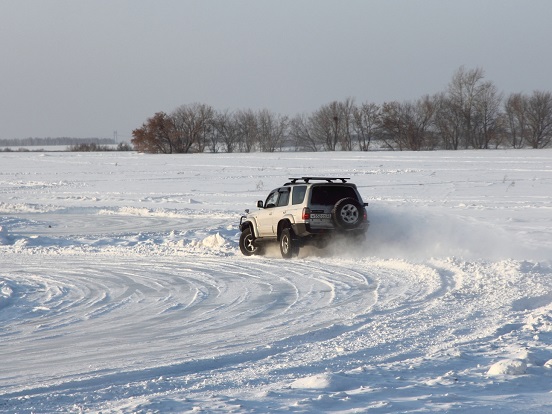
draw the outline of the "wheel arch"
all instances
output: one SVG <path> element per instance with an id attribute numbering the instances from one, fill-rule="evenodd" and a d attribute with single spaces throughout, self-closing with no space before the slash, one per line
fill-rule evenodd
<path id="1" fill-rule="evenodd" d="M 284 217 L 286 218 L 282 218 L 278 223 L 277 232 L 277 239 L 279 242 L 283 229 L 288 228 L 292 229 L 292 223 L 289 217 Z"/>
<path id="2" fill-rule="evenodd" d="M 253 220 L 248 219 L 240 224 L 240 231 L 244 232 L 243 231 L 247 228 L 250 228 L 252 232 L 254 237 L 258 237 L 258 232 L 255 224 L 253 221 Z"/>

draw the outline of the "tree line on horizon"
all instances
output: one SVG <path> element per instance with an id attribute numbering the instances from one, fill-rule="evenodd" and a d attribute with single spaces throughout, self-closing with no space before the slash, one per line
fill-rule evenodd
<path id="1" fill-rule="evenodd" d="M 277 114 L 267 109 L 259 110 L 218 111 L 209 105 L 198 103 L 180 106 L 170 113 L 158 112 L 132 132 L 132 144 L 135 150 L 146 153 L 235 152 L 270 152 L 286 150 L 311 151 L 427 150 L 442 149 L 448 150 L 502 148 L 547 148 L 552 144 L 552 92 L 536 90 L 531 93 L 512 93 L 505 97 L 491 80 L 485 80 L 483 68 L 467 69 L 462 66 L 454 74 L 445 91 L 404 102 L 392 101 L 380 105 L 369 102 L 358 104 L 351 98 L 323 105 L 311 114 L 298 114 L 293 117 Z"/>
<path id="2" fill-rule="evenodd" d="M 19 146 L 51 146 L 74 145 L 88 144 L 105 145 L 111 145 L 116 143 L 112 138 L 96 138 L 98 137 L 86 138 L 60 137 L 49 137 L 45 138 L 29 137 L 22 139 L 0 139 L 0 146 L 12 147 Z"/>

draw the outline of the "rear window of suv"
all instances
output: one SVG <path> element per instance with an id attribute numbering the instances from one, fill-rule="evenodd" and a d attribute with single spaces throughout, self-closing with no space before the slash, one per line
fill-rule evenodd
<path id="1" fill-rule="evenodd" d="M 357 201 L 357 196 L 355 191 L 352 187 L 348 186 L 341 186 L 323 185 L 321 186 L 313 186 L 311 192 L 311 204 L 318 205 L 334 205 L 338 201 L 344 198 L 352 197 Z"/>

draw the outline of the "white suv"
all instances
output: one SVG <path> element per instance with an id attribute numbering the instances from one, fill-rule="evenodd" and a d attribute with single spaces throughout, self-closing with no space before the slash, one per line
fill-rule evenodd
<path id="1" fill-rule="evenodd" d="M 246 256 L 263 253 L 263 245 L 268 242 L 279 242 L 282 257 L 289 258 L 298 253 L 300 247 L 308 243 L 322 248 L 326 246 L 331 236 L 337 233 L 343 234 L 349 237 L 363 239 L 369 224 L 365 207 L 369 204 L 364 203 L 355 185 L 346 181 L 350 178 L 330 177 L 303 177 L 299 178 L 290 178 L 290 182 L 270 192 L 265 202 L 261 200 L 256 203 L 259 210 L 252 212 L 246 209 L 246 215 L 242 216 L 240 222 L 241 235 L 239 244 L 241 252 Z"/>

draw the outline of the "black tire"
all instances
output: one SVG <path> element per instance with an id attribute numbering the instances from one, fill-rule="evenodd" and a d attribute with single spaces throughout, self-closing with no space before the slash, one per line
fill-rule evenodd
<path id="1" fill-rule="evenodd" d="M 340 228 L 347 230 L 358 228 L 361 225 L 364 218 L 364 213 L 362 204 L 355 199 L 350 197 L 339 200 L 332 209 L 332 218 L 335 224 Z"/>
<path id="2" fill-rule="evenodd" d="M 246 256 L 250 256 L 254 254 L 258 254 L 259 248 L 254 245 L 254 237 L 250 227 L 246 227 L 242 232 L 240 236 L 239 245 L 242 254 Z"/>
<path id="3" fill-rule="evenodd" d="M 298 243 L 292 230 L 288 227 L 283 229 L 280 238 L 280 249 L 282 257 L 286 259 L 289 259 L 298 254 L 299 248 Z"/>

